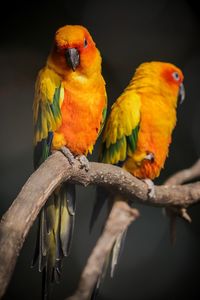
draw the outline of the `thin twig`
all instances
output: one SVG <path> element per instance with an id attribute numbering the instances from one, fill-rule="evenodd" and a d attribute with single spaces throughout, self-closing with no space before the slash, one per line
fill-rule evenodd
<path id="1" fill-rule="evenodd" d="M 194 165 L 189 168 L 179 171 L 171 176 L 166 180 L 164 184 L 167 185 L 173 185 L 182 184 L 189 181 L 194 180 L 194 179 L 199 177 L 200 175 L 200 159 L 196 161 Z M 172 206 L 174 207 L 169 207 L 165 208 L 166 213 L 169 218 L 170 234 L 170 238 L 172 245 L 175 244 L 176 238 L 176 217 L 180 217 L 190 223 L 193 221 L 187 211 L 186 207 L 180 207 Z"/>
<path id="2" fill-rule="evenodd" d="M 189 168 L 182 170 L 174 174 L 168 178 L 165 182 L 166 185 L 173 185 L 182 184 L 186 182 L 190 181 L 198 177 L 200 177 L 200 159 L 198 159 L 195 163 L 194 165 Z"/>

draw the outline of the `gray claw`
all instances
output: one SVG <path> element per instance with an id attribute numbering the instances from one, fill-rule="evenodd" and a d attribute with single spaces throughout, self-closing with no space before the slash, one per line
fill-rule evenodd
<path id="1" fill-rule="evenodd" d="M 142 180 L 144 181 L 143 182 L 147 184 L 148 188 L 148 195 L 150 199 L 151 197 L 151 199 L 156 197 L 155 191 L 155 187 L 153 181 L 147 178 Z"/>
<path id="2" fill-rule="evenodd" d="M 66 147 L 61 147 L 60 150 L 63 154 L 68 160 L 70 165 L 72 166 L 74 164 L 75 160 L 75 158 L 70 150 Z"/>
<path id="3" fill-rule="evenodd" d="M 81 165 L 81 169 L 86 169 L 84 170 L 88 172 L 90 168 L 88 159 L 87 159 L 85 155 L 81 155 L 76 158 L 79 160 L 79 161 Z"/>

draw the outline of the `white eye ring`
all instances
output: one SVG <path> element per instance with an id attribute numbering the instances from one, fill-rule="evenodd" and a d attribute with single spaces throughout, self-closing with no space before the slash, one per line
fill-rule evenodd
<path id="1" fill-rule="evenodd" d="M 180 78 L 178 72 L 173 72 L 172 75 L 173 77 L 177 82 Z"/>

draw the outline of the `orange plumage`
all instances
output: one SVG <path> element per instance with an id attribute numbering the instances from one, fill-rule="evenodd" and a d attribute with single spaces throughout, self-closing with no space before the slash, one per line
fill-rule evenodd
<path id="1" fill-rule="evenodd" d="M 72 26 L 68 25 L 59 29 L 56 33 L 53 46 L 49 56 L 45 67 L 39 72 L 36 84 L 35 96 L 33 108 L 34 112 L 34 164 L 36 169 L 51 153 L 53 149 L 59 150 L 65 146 L 71 151 L 73 155 L 86 155 L 92 151 L 97 138 L 100 133 L 103 126 L 106 114 L 107 101 L 104 80 L 101 74 L 101 56 L 92 38 L 86 28 L 79 26 Z M 43 272 L 43 298 L 48 299 L 50 281 L 59 281 L 62 265 L 62 261 L 63 257 L 68 255 L 71 243 L 74 224 L 75 210 L 75 186 L 67 183 L 64 183 L 54 192 L 41 212 L 35 258 L 39 257 L 39 270 Z"/>
<path id="2" fill-rule="evenodd" d="M 133 175 L 139 178 L 146 178 L 153 179 L 159 175 L 160 171 L 163 167 L 168 153 L 169 145 L 171 142 L 171 135 L 176 123 L 176 109 L 178 96 L 180 87 L 182 88 L 183 75 L 180 69 L 170 63 L 154 62 L 140 64 L 128 86 L 122 94 L 113 105 L 110 116 L 108 117 L 103 136 L 103 143 L 101 157 L 102 161 L 115 164 L 123 160 L 123 167 Z M 148 160 L 148 154 L 153 154 L 152 160 Z"/>
<path id="3" fill-rule="evenodd" d="M 168 152 L 171 141 L 172 132 L 176 123 L 176 111 L 178 95 L 184 98 L 183 77 L 181 70 L 172 64 L 161 62 L 148 62 L 140 65 L 137 69 L 132 79 L 127 87 L 112 106 L 110 114 L 107 119 L 103 134 L 102 143 L 100 154 L 100 161 L 119 165 L 133 175 L 141 179 L 144 179 L 149 186 L 149 194 L 152 195 L 153 184 L 150 180 L 159 176 L 160 172 L 164 165 Z M 124 239 L 125 233 L 121 233 L 116 239 L 112 250 L 111 277 L 116 266 L 121 247 L 121 243 Z M 90 224 L 93 225 L 101 207 L 103 199 L 99 195 L 95 204 Z M 103 275 L 99 277 L 96 287 L 98 288 L 101 280 L 108 266 L 108 259 L 105 263 Z M 112 200 L 117 201 L 121 200 L 126 201 L 122 195 L 115 195 Z"/>
<path id="4" fill-rule="evenodd" d="M 49 57 L 47 64 L 53 69 L 62 75 L 62 84 L 64 91 L 64 98 L 61 108 L 62 124 L 55 132 L 52 145 L 54 149 L 58 149 L 66 145 L 74 154 L 84 154 L 91 153 L 102 125 L 103 116 L 103 112 L 106 107 L 106 99 L 105 84 L 102 76 L 101 75 L 101 57 L 91 37 L 86 29 L 81 26 L 66 26 L 58 30 L 55 39 L 56 43 Z M 80 59 L 80 65 L 75 72 L 68 67 L 64 61 L 65 58 L 63 54 L 69 47 L 77 49 L 79 51 Z M 87 41 L 87 46 L 84 45 L 84 41 Z"/>
<path id="5" fill-rule="evenodd" d="M 91 152 L 95 143 L 101 126 L 102 116 L 103 109 L 105 108 L 105 91 L 104 86 L 102 81 L 102 85 L 100 84 L 98 88 L 92 86 L 88 87 L 89 91 L 85 92 L 84 90 L 80 91 L 70 87 L 66 87 L 64 90 L 64 97 L 61 109 L 62 119 L 62 124 L 56 132 L 55 137 L 53 140 L 53 147 L 57 149 L 62 146 L 66 146 L 75 154 L 87 154 L 89 150 Z M 57 133 L 63 135 L 62 144 L 57 143 L 56 136 L 57 138 Z"/>

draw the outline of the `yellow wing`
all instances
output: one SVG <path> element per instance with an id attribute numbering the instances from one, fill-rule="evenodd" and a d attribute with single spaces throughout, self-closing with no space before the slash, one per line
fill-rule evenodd
<path id="1" fill-rule="evenodd" d="M 49 155 L 54 131 L 59 128 L 62 122 L 61 110 L 60 110 L 64 96 L 64 89 L 62 85 L 60 77 L 56 74 L 49 68 L 46 67 L 39 72 L 35 88 L 35 97 L 33 107 L 34 136 L 34 164 L 35 168 L 39 166 Z"/>
<path id="2" fill-rule="evenodd" d="M 140 111 L 141 103 L 139 95 L 133 91 L 126 90 L 118 99 L 113 105 L 104 130 L 103 135 L 102 145 L 100 155 L 100 161 L 107 163 L 116 164 L 124 160 L 135 151 L 137 144 L 138 132 L 139 128 L 140 116 Z"/>

